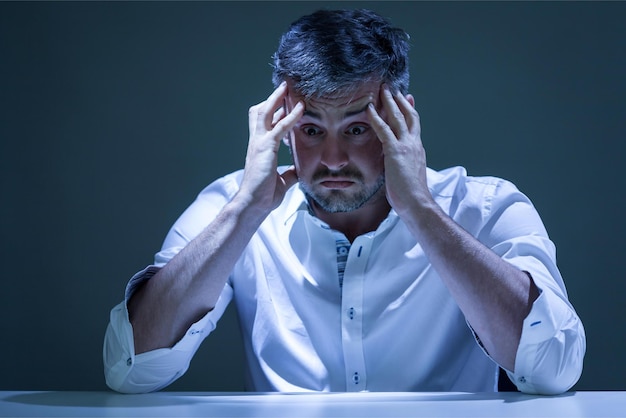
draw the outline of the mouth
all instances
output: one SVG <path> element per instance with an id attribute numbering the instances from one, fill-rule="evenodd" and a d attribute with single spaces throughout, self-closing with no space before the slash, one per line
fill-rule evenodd
<path id="1" fill-rule="evenodd" d="M 334 178 L 330 179 L 325 179 L 319 182 L 320 185 L 325 188 L 330 189 L 345 189 L 350 187 L 355 184 L 355 182 L 347 179 L 339 179 Z"/>

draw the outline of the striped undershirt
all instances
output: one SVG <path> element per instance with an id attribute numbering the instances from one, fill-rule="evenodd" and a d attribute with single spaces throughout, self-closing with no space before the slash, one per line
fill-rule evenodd
<path id="1" fill-rule="evenodd" d="M 350 242 L 346 239 L 344 235 L 335 231 L 336 246 L 337 256 L 337 264 L 339 284 L 341 289 L 343 285 L 343 280 L 345 268 L 348 256 L 349 251 L 351 246 Z"/>

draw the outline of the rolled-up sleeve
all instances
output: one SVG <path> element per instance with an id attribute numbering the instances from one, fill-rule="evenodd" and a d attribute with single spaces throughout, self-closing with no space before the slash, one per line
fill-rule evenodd
<path id="1" fill-rule="evenodd" d="M 515 384 L 519 390 L 526 393 L 551 395 L 562 393 L 570 389 L 580 378 L 586 346 L 585 333 L 581 321 L 575 313 L 567 303 L 550 291 L 545 291 L 540 294 L 523 324 L 521 340 L 517 352 L 514 373 L 507 371 L 508 376 Z"/>
<path id="2" fill-rule="evenodd" d="M 106 383 L 111 389 L 125 393 L 142 393 L 154 391 L 164 388 L 184 374 L 188 367 L 191 360 L 201 343 L 215 328 L 218 321 L 232 298 L 232 289 L 227 282 L 213 310 L 208 313 L 198 321 L 191 325 L 180 341 L 170 348 L 162 348 L 136 355 L 134 349 L 134 343 L 132 326 L 129 320 L 126 303 L 128 299 L 121 302 L 110 311 L 110 321 L 106 331 L 103 349 L 103 357 Z M 142 272 L 148 275 L 154 267 L 150 267 Z M 142 276 L 135 275 L 134 280 L 142 280 Z M 128 286 L 132 287 L 133 279 Z"/>
<path id="3" fill-rule="evenodd" d="M 155 256 L 154 264 L 147 267 L 133 276 L 127 284 L 124 300 L 114 307 L 110 313 L 110 321 L 105 334 L 103 353 L 105 379 L 108 386 L 117 391 L 127 393 L 141 393 L 155 391 L 165 387 L 184 374 L 192 358 L 202 341 L 213 331 L 233 296 L 233 289 L 230 282 L 226 283 L 214 309 L 190 327 L 181 339 L 173 347 L 158 349 L 136 355 L 134 351 L 133 332 L 127 309 L 127 302 L 138 287 L 153 276 L 209 224 L 237 190 L 237 185 L 242 173 L 237 172 L 214 182 L 205 188 L 174 224 L 165 238 L 162 248 Z"/>
<path id="4" fill-rule="evenodd" d="M 519 390 L 526 393 L 551 395 L 566 392 L 576 383 L 581 375 L 586 347 L 586 339 L 583 325 L 574 308 L 568 299 L 564 282 L 556 263 L 556 247 L 550 239 L 536 210 L 528 198 L 509 182 L 501 180 L 491 188 L 486 188 L 488 194 L 484 200 L 489 203 L 485 211 L 485 226 L 480 235 L 481 241 L 508 262 L 530 275 L 540 292 L 523 324 L 520 342 L 517 351 L 514 371 L 506 371 L 509 377 Z"/>

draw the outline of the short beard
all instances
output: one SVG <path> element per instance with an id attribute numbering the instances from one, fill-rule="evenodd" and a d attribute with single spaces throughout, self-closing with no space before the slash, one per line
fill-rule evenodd
<path id="1" fill-rule="evenodd" d="M 356 183 L 364 186 L 354 194 L 348 194 L 343 190 L 330 190 L 326 193 L 321 193 L 314 191 L 310 184 L 300 182 L 300 186 L 306 197 L 316 203 L 318 207 L 328 213 L 340 213 L 353 211 L 359 209 L 363 206 L 378 193 L 385 184 L 385 177 L 383 173 L 379 176 L 374 184 L 366 187 L 363 183 L 363 177 L 361 173 L 356 170 L 349 169 L 336 172 L 332 172 L 329 170 L 318 171 L 313 175 L 312 182 L 320 178 L 333 177 L 345 177 L 353 179 Z"/>

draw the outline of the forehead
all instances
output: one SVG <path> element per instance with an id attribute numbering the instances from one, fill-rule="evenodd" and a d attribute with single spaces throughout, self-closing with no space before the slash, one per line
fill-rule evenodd
<path id="1" fill-rule="evenodd" d="M 328 109 L 350 111 L 358 108 L 362 108 L 371 102 L 377 105 L 381 83 L 379 82 L 369 81 L 360 84 L 349 92 L 345 92 L 327 96 L 310 98 L 306 98 L 296 90 L 290 89 L 289 94 L 295 102 L 302 100 L 304 102 L 307 109 Z"/>

